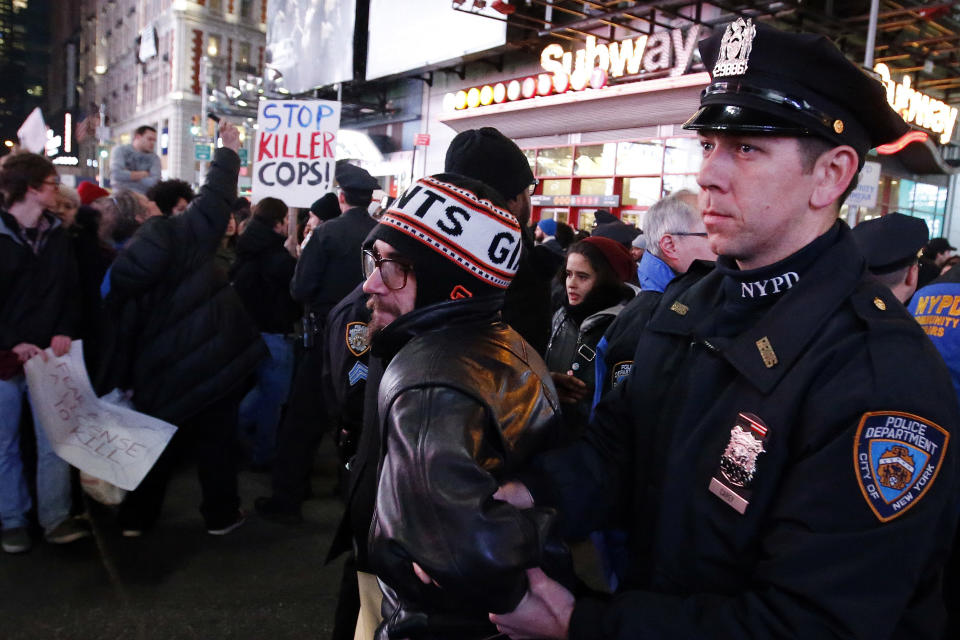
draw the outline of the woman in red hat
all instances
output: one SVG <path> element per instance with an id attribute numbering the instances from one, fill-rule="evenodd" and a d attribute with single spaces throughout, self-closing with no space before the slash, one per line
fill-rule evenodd
<path id="1" fill-rule="evenodd" d="M 636 293 L 626 281 L 630 279 L 633 266 L 629 253 L 621 244 L 608 238 L 593 236 L 574 244 L 568 249 L 565 270 L 559 275 L 565 279 L 566 302 L 553 316 L 551 335 L 545 359 L 558 390 L 567 429 L 567 436 L 571 441 L 580 434 L 588 421 L 595 382 L 595 369 L 596 347 L 607 328 L 623 307 Z"/>

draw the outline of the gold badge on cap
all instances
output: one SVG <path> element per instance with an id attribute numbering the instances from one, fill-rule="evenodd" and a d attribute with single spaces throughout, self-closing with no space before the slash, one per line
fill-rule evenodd
<path id="1" fill-rule="evenodd" d="M 833 123 L 833 127 L 834 131 L 838 134 L 842 134 L 844 130 L 844 124 L 842 120 L 836 119 Z"/>
<path id="2" fill-rule="evenodd" d="M 753 40 L 756 34 L 756 29 L 751 19 L 745 19 L 741 17 L 729 24 L 721 40 L 718 57 L 713 70 L 713 77 L 740 75 L 745 73 L 747 69 Z"/>

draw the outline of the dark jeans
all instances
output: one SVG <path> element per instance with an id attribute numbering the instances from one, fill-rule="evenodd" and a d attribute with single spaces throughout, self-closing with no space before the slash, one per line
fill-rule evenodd
<path id="1" fill-rule="evenodd" d="M 237 484 L 236 439 L 239 401 L 243 395 L 239 389 L 209 405 L 181 425 L 163 453 L 136 490 L 129 493 L 120 507 L 118 519 L 122 529 L 148 530 L 159 518 L 168 482 L 177 462 L 187 455 L 195 455 L 202 495 L 200 510 L 208 529 L 222 528 L 235 521 L 240 503 Z"/>
<path id="2" fill-rule="evenodd" d="M 323 395 L 321 391 L 322 361 L 322 345 L 317 345 L 304 351 L 302 359 L 297 368 L 287 406 L 278 434 L 276 458 L 273 466 L 272 485 L 274 499 L 292 508 L 298 508 L 305 497 L 308 486 L 314 454 L 325 428 L 326 422 Z"/>

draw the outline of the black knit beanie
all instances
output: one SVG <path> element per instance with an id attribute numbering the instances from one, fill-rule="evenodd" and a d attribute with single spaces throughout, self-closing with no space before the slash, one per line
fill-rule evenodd
<path id="1" fill-rule="evenodd" d="M 417 308 L 444 301 L 505 292 L 516 272 L 521 244 L 519 223 L 505 208 L 502 198 L 491 188 L 478 181 L 452 174 L 438 174 L 418 180 L 406 190 L 381 217 L 378 224 L 367 237 L 364 246 L 369 248 L 377 238 L 389 244 L 413 263 L 417 289 L 415 303 Z"/>
<path id="2" fill-rule="evenodd" d="M 341 210 L 337 195 L 333 192 L 329 192 L 315 201 L 310 207 L 310 211 L 322 221 L 327 221 L 340 216 Z"/>
<path id="3" fill-rule="evenodd" d="M 467 130 L 457 134 L 448 148 L 445 159 L 445 172 L 459 174 L 482 182 L 497 190 L 504 200 L 512 200 L 535 180 L 526 156 L 512 140 L 493 127 L 484 127 L 479 129 Z"/>

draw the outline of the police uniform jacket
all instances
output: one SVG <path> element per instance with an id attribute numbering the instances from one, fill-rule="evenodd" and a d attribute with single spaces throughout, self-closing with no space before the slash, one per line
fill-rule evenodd
<path id="1" fill-rule="evenodd" d="M 300 257 L 290 287 L 293 298 L 323 319 L 338 302 L 363 280 L 361 264 L 361 244 L 376 223 L 364 207 L 354 207 L 337 217 L 322 224 L 313 232 Z"/>
<path id="2" fill-rule="evenodd" d="M 525 569 L 546 562 L 546 530 L 553 518 L 552 510 L 519 510 L 492 497 L 504 476 L 517 471 L 532 454 L 554 444 L 559 431 L 557 395 L 543 361 L 513 329 L 498 320 L 501 295 L 433 304 L 400 317 L 375 337 L 375 343 L 391 342 L 397 350 L 384 371 L 378 395 L 380 456 L 375 507 L 368 537 L 369 564 L 385 586 L 381 637 L 484 638 L 495 634 L 486 612 L 514 610 L 527 588 Z M 444 588 L 423 585 L 410 569 L 414 560 Z"/>
<path id="3" fill-rule="evenodd" d="M 679 278 L 670 288 L 638 342 L 633 369 L 626 383 L 602 400 L 587 435 L 573 447 L 538 458 L 539 475 L 525 478 L 538 504 L 559 504 L 568 535 L 622 522 L 629 528 L 630 570 L 622 591 L 610 601 L 579 598 L 570 623 L 570 638 L 936 638 L 943 620 L 939 577 L 956 520 L 957 444 L 947 435 L 958 423 L 958 406 L 943 364 L 924 334 L 887 289 L 864 276 L 864 263 L 845 224 L 837 223 L 833 240 L 784 295 L 754 320 L 729 331 L 715 319 L 725 306 L 724 273 Z M 747 481 L 747 505 L 741 514 L 733 491 L 711 493 L 712 478 L 722 478 L 721 458 L 737 459 L 734 434 L 744 412 L 765 428 L 762 453 L 744 456 L 728 471 Z M 903 499 L 889 503 L 869 496 L 878 493 L 875 454 L 896 447 L 911 451 L 916 474 Z M 926 463 L 918 450 L 934 451 Z M 915 428 L 882 430 L 888 424 Z"/>
<path id="4" fill-rule="evenodd" d="M 338 430 L 335 438 L 342 461 L 347 462 L 355 451 L 357 440 L 362 429 L 366 380 L 368 376 L 369 356 L 368 324 L 370 313 L 366 306 L 367 296 L 362 290 L 362 286 L 358 286 L 332 309 L 326 321 L 325 345 L 322 356 L 322 388 L 325 401 L 324 406 L 329 424 Z"/>

